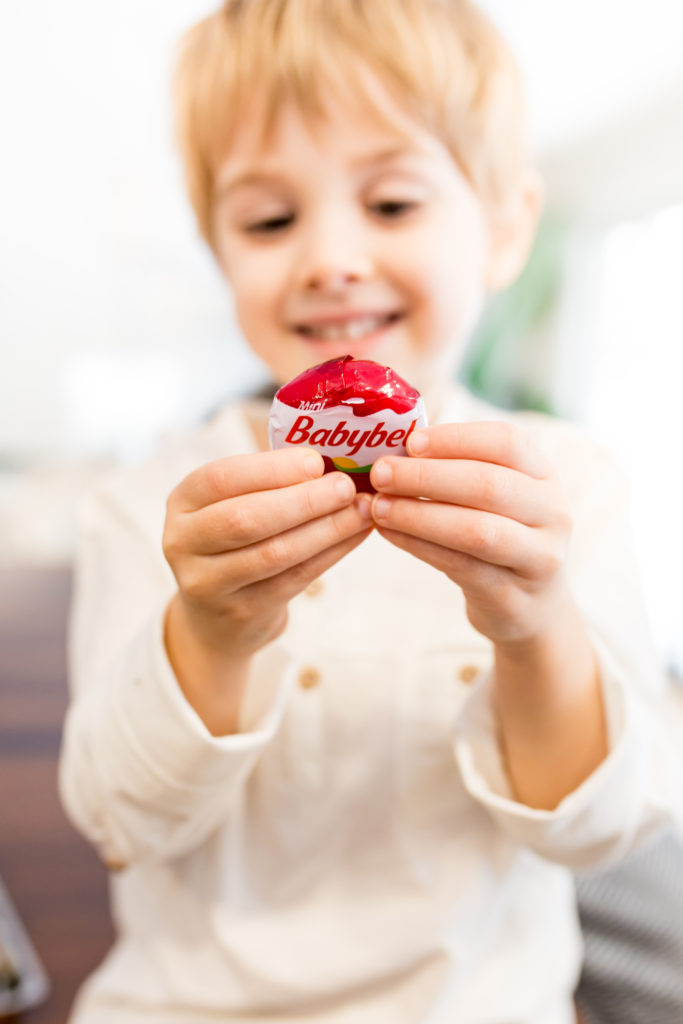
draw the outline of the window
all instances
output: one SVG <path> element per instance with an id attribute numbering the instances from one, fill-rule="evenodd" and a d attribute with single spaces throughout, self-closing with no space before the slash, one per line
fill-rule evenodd
<path id="1" fill-rule="evenodd" d="M 655 640 L 664 659 L 683 679 L 683 527 L 683 241 L 683 205 L 669 208 L 642 220 L 616 225 L 605 234 L 600 263 L 601 287 L 596 337 L 597 343 L 584 398 L 584 415 L 590 432 L 617 453 L 631 480 L 634 533 Z"/>

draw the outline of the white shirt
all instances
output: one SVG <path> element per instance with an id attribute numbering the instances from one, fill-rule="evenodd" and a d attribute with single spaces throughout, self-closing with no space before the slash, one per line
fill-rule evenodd
<path id="1" fill-rule="evenodd" d="M 553 811 L 531 809 L 514 800 L 500 755 L 490 698 L 492 645 L 469 625 L 461 592 L 446 576 L 373 535 L 291 603 L 287 632 L 256 657 L 238 734 L 214 738 L 185 700 L 165 654 L 161 620 L 175 585 L 160 543 L 167 495 L 188 472 L 209 460 L 255 449 L 241 406 L 230 407 L 185 442 L 144 465 L 122 471 L 95 494 L 84 513 L 71 644 L 73 699 L 65 730 L 60 783 L 66 810 L 111 865 L 127 866 L 111 878 L 118 942 L 82 992 L 71 1024 L 207 1024 L 218 1019 L 236 1024 L 456 1024 L 568 1024 L 582 953 L 570 870 L 617 858 L 672 817 L 676 799 L 675 757 L 660 714 L 665 692 L 649 640 L 633 561 L 621 474 L 575 427 L 533 414 L 501 414 L 457 389 L 446 408 L 445 420 L 509 418 L 522 425 L 560 469 L 575 518 L 568 573 L 600 658 L 610 740 L 609 758 Z"/>

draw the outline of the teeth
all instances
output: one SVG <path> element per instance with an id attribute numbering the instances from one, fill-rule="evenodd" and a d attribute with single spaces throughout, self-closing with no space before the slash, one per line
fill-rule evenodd
<path id="1" fill-rule="evenodd" d="M 340 340 L 345 339 L 356 340 L 372 333 L 390 321 L 392 316 L 382 316 L 380 317 L 365 317 L 348 321 L 343 324 L 337 324 L 310 326 L 302 328 L 304 334 L 323 340 Z"/>

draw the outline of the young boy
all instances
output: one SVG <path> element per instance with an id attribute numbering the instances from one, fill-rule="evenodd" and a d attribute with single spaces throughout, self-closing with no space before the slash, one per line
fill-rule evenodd
<path id="1" fill-rule="evenodd" d="M 118 943 L 82 993 L 72 1020 L 80 1024 L 314 1021 L 318 1024 L 569 1024 L 581 956 L 570 870 L 619 857 L 668 819 L 675 781 L 665 737 L 652 735 L 661 688 L 645 630 L 616 471 L 573 428 L 538 417 L 497 413 L 450 384 L 486 293 L 509 284 L 525 262 L 540 206 L 540 185 L 523 152 L 519 79 L 504 44 L 484 17 L 463 0 L 232 0 L 191 32 L 183 50 L 178 91 L 183 150 L 197 219 L 232 289 L 242 333 L 280 384 L 311 365 L 346 353 L 387 364 L 423 392 L 433 425 L 412 435 L 408 458 L 379 460 L 371 473 L 377 496 L 357 495 L 344 474 L 322 475 L 322 458 L 312 451 L 266 450 L 267 405 L 238 402 L 172 452 L 120 475 L 96 494 L 86 513 L 73 620 L 73 703 L 66 725 L 61 780 L 65 806 L 111 867 Z"/>

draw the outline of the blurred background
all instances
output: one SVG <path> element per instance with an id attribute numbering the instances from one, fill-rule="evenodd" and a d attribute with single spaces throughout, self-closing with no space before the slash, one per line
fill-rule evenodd
<path id="1" fill-rule="evenodd" d="M 0 354 L 0 563 L 68 566 L 73 550 L 74 508 L 82 492 L 113 465 L 145 457 L 160 441 L 205 416 L 225 398 L 263 382 L 262 370 L 241 345 L 225 289 L 193 226 L 173 145 L 168 91 L 175 43 L 182 30 L 215 6 L 202 0 L 126 0 L 104 5 L 85 0 L 4 0 L 0 6 Z M 548 4 L 545 0 L 485 0 L 482 5 L 506 33 L 527 75 L 534 151 L 547 183 L 547 209 L 531 263 L 518 285 L 491 304 L 470 348 L 463 376 L 473 389 L 503 405 L 539 408 L 577 420 L 616 452 L 632 482 L 634 531 L 656 643 L 668 668 L 683 673 L 681 482 L 683 331 L 683 6 L 664 0 L 643 3 L 590 0 Z"/>

